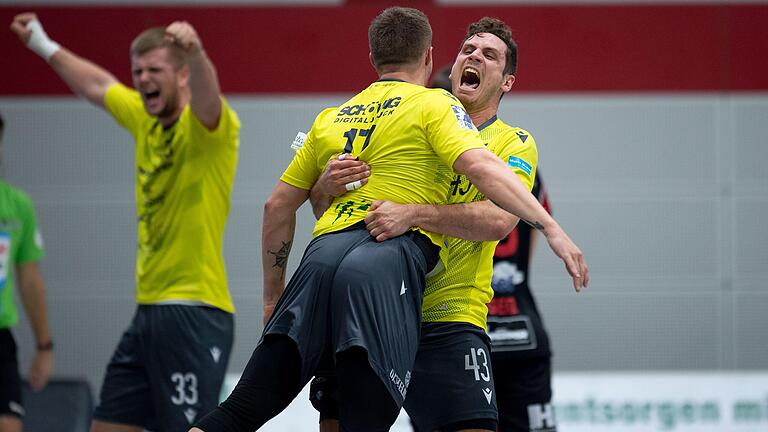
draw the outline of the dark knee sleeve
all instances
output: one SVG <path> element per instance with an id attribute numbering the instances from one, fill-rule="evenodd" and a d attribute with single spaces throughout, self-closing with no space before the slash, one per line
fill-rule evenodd
<path id="1" fill-rule="evenodd" d="M 400 409 L 379 377 L 370 366 L 366 350 L 359 348 L 353 348 L 337 355 L 336 364 L 336 369 L 339 391 L 339 407 L 340 427 L 342 432 L 384 432 L 389 431 L 399 415 Z"/>
<path id="2" fill-rule="evenodd" d="M 263 342 L 256 347 L 238 383 L 232 393 L 220 406 L 200 420 L 195 426 L 207 432 L 249 432 L 255 430 L 285 409 L 301 390 L 301 359 L 295 344 L 288 336 L 277 335 L 266 337 Z"/>

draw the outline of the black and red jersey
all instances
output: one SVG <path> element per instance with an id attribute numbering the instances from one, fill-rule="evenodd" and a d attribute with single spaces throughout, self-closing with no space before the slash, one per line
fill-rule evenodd
<path id="1" fill-rule="evenodd" d="M 504 352 L 510 355 L 532 357 L 550 355 L 549 340 L 534 299 L 529 287 L 529 267 L 531 252 L 532 227 L 522 221 L 507 237 L 499 242 L 495 251 L 492 283 L 494 298 L 488 306 L 488 333 L 491 338 L 494 353 Z M 548 212 L 551 212 L 547 194 L 539 171 L 535 178 L 532 192 Z"/>

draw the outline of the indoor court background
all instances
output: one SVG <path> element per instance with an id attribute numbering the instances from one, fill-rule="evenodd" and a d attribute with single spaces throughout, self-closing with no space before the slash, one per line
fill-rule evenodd
<path id="1" fill-rule="evenodd" d="M 523 0 L 345 1 L 326 0 L 195 2 L 80 1 L 76 2 L 0 1 L 2 64 L 0 68 L 0 111 L 6 120 L 2 170 L 4 178 L 28 192 L 35 202 L 48 253 L 43 265 L 48 291 L 49 317 L 56 346 L 55 377 L 87 379 L 96 395 L 110 354 L 134 312 L 135 215 L 132 138 L 103 112 L 74 97 L 39 57 L 27 51 L 7 28 L 16 12 L 36 11 L 52 40 L 103 66 L 130 85 L 128 45 L 143 28 L 185 18 L 195 26 L 219 74 L 222 89 L 242 121 L 240 156 L 224 249 L 237 316 L 235 344 L 229 372 L 237 375 L 247 360 L 262 330 L 260 240 L 262 204 L 293 155 L 290 144 L 297 131 L 306 131 L 321 108 L 339 104 L 377 78 L 368 61 L 366 30 L 371 19 L 389 4 L 411 5 L 426 12 L 433 25 L 436 68 L 452 62 L 468 23 L 488 14 L 508 22 L 520 47 L 520 63 L 514 88 L 503 100 L 498 114 L 507 123 L 525 128 L 534 135 L 555 216 L 585 252 L 592 278 L 588 290 L 576 295 L 561 264 L 542 241 L 533 260 L 532 286 L 553 342 L 556 398 L 561 431 L 768 431 L 768 231 L 764 221 L 768 205 L 768 2 L 692 1 L 665 2 Z M 289 271 L 294 269 L 309 238 L 313 219 L 305 207 L 299 217 Z M 21 350 L 21 364 L 26 368 L 33 345 L 27 323 L 22 320 L 15 331 Z M 314 430 L 314 411 L 296 407 L 301 426 L 273 426 L 273 430 Z"/>

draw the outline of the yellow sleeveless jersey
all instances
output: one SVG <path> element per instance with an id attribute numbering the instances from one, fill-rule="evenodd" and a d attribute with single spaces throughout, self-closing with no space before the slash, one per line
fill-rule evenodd
<path id="1" fill-rule="evenodd" d="M 316 118 L 304 144 L 280 179 L 298 188 L 309 190 L 323 171 L 330 159 L 346 152 L 368 163 L 372 174 L 365 186 L 336 198 L 315 225 L 314 236 L 343 229 L 363 220 L 373 200 L 388 200 L 399 203 L 441 204 L 446 202 L 454 162 L 464 151 L 485 146 L 471 120 L 458 100 L 444 90 L 427 88 L 397 80 L 382 80 L 375 82 L 340 107 L 324 110 Z M 434 244 L 443 247 L 442 235 L 424 231 Z"/>
<path id="2" fill-rule="evenodd" d="M 494 295 L 491 286 L 493 263 L 492 258 L 498 241 L 489 242 L 471 241 L 445 236 L 449 246 L 443 256 L 447 269 L 427 280 L 423 305 L 423 322 L 467 322 L 486 329 L 487 305 Z M 538 158 L 537 148 L 533 137 L 525 130 L 507 125 L 495 116 L 480 126 L 480 137 L 487 143 L 487 147 L 507 164 L 518 176 L 528 188 L 532 189 Z M 450 203 L 468 203 L 486 199 L 469 181 L 465 176 L 456 174 L 450 186 Z"/>
<path id="3" fill-rule="evenodd" d="M 105 106 L 119 124 L 128 130 L 134 137 L 136 146 L 136 192 L 138 223 L 138 246 L 136 270 L 137 300 L 138 304 L 153 304 L 177 301 L 201 302 L 229 312 L 234 311 L 228 287 L 222 251 L 224 229 L 230 206 L 230 195 L 237 162 L 240 122 L 235 112 L 223 100 L 221 116 L 216 130 L 210 131 L 198 121 L 188 105 L 174 125 L 166 128 L 145 111 L 139 93 L 120 84 L 114 84 L 105 94 Z"/>

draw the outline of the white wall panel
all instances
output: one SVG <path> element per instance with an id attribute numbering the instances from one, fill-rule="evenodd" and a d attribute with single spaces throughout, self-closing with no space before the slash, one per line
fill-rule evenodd
<path id="1" fill-rule="evenodd" d="M 557 369 L 662 369 L 751 368 L 768 363 L 763 336 L 765 327 L 766 236 L 762 221 L 768 210 L 768 170 L 762 169 L 768 158 L 762 132 L 768 115 L 768 95 L 643 95 L 517 96 L 505 96 L 500 112 L 506 122 L 529 129 L 538 141 L 542 169 L 556 216 L 584 249 L 592 271 L 592 286 L 576 297 L 561 265 L 541 242 L 534 261 L 532 282 L 552 334 Z M 0 107 L 7 125 L 3 149 L 6 178 L 29 192 L 35 200 L 49 246 L 44 268 L 50 288 L 51 319 L 57 341 L 58 374 L 86 375 L 97 388 L 110 352 L 133 312 L 132 268 L 135 255 L 135 217 L 133 189 L 133 152 L 130 137 L 101 112 L 74 98 L 0 98 Z M 306 130 L 320 109 L 343 101 L 346 97 L 276 97 L 230 97 L 243 123 L 240 158 L 225 241 L 225 251 L 233 295 L 238 308 L 236 345 L 231 368 L 242 368 L 259 336 L 261 320 L 260 230 L 262 205 L 293 153 L 288 146 L 298 130 Z M 308 238 L 313 218 L 304 208 L 298 219 L 297 239 L 289 269 L 294 269 Z M 25 322 L 19 331 L 22 350 L 27 357 L 31 346 Z"/>

